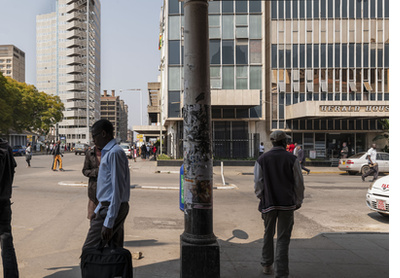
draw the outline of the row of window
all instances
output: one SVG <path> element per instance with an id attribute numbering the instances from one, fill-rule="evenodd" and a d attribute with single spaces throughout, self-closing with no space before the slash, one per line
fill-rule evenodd
<path id="1" fill-rule="evenodd" d="M 235 65 L 262 64 L 262 40 L 255 40 L 239 39 L 237 40 L 209 40 L 210 65 Z M 169 65 L 184 65 L 184 47 L 182 46 L 180 41 L 170 40 L 169 42 L 168 61 Z"/>
<path id="2" fill-rule="evenodd" d="M 345 93 L 350 92 L 354 93 L 369 92 L 373 93 L 376 92 L 389 92 L 389 69 L 355 69 L 327 69 L 329 70 L 321 69 L 308 70 L 302 69 L 295 69 L 293 70 L 272 70 L 271 79 L 271 86 L 272 92 L 310 92 L 308 93 L 315 92 L 343 92 Z"/>
<path id="3" fill-rule="evenodd" d="M 287 45 L 285 50 L 284 45 L 271 44 L 271 64 L 272 68 L 313 68 L 324 67 L 333 68 L 348 67 L 352 68 L 369 67 L 389 67 L 389 44 L 358 44 L 351 43 L 349 44 L 299 44 Z"/>
<path id="4" fill-rule="evenodd" d="M 286 124 L 286 128 L 294 130 L 357 130 L 382 130 L 384 129 L 380 121 L 375 119 L 341 119 L 312 119 L 310 120 L 303 119 L 299 120 L 295 120 L 279 121 L 272 121 L 272 129 L 285 128 L 284 122 Z"/>
<path id="5" fill-rule="evenodd" d="M 271 0 L 271 19 L 301 19 L 308 18 L 306 19 L 321 18 L 348 18 L 352 19 L 357 18 L 357 19 L 366 18 L 389 18 L 389 0 L 312 0 L 289 1 Z"/>
<path id="6" fill-rule="evenodd" d="M 212 1 L 208 2 L 209 6 L 208 9 L 210 14 L 218 14 L 223 13 L 221 14 L 244 13 L 261 13 L 261 6 L 262 0 L 240 1 L 236 1 L 224 0 L 222 1 Z M 184 14 L 183 1 L 179 3 L 179 0 L 169 0 L 168 13 L 171 14 Z"/>
<path id="7" fill-rule="evenodd" d="M 228 66 L 220 67 L 210 66 L 210 84 L 212 89 L 253 89 L 262 90 L 262 66 Z M 168 67 L 168 86 L 169 90 L 183 90 L 183 67 Z"/>

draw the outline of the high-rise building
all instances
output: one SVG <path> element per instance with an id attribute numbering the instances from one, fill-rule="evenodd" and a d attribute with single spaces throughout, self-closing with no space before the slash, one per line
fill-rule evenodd
<path id="1" fill-rule="evenodd" d="M 340 0 L 282 1 L 272 0 L 267 2 L 267 29 L 268 37 L 267 74 L 268 132 L 277 129 L 283 129 L 292 135 L 293 141 L 303 145 L 303 149 L 313 158 L 335 158 L 339 156 L 341 146 L 345 141 L 352 153 L 364 151 L 371 145 L 372 139 L 383 132 L 381 120 L 389 118 L 389 0 Z M 378 148 L 384 147 L 385 142 L 378 142 Z"/>
<path id="2" fill-rule="evenodd" d="M 213 152 L 215 157 L 224 158 L 245 158 L 254 156 L 260 141 L 266 141 L 265 84 L 265 45 L 264 8 L 266 1 L 209 1 L 209 29 L 210 73 L 212 116 Z M 161 75 L 162 124 L 166 126 L 167 132 L 165 141 L 167 153 L 175 157 L 182 157 L 183 123 L 182 113 L 184 84 L 184 14 L 183 2 L 176 0 L 165 0 L 160 21 Z"/>
<path id="3" fill-rule="evenodd" d="M 39 91 L 43 91 L 49 94 L 58 95 L 64 103 L 65 108 L 63 120 L 58 125 L 58 132 L 57 137 L 65 137 L 67 143 L 90 142 L 90 126 L 100 118 L 100 16 L 101 7 L 99 0 L 56 0 L 56 12 L 37 16 L 36 22 L 37 36 L 37 81 L 36 85 Z"/>
<path id="4" fill-rule="evenodd" d="M 107 95 L 107 90 L 104 90 L 104 94 L 101 97 L 101 119 L 107 119 L 113 124 L 114 128 L 114 137 L 119 141 L 126 142 L 128 139 L 128 107 L 120 97 L 115 95 L 115 90 L 111 90 L 111 95 Z"/>
<path id="5" fill-rule="evenodd" d="M 0 71 L 4 76 L 8 76 L 14 79 L 19 82 L 25 82 L 25 53 L 13 45 L 0 45 Z"/>

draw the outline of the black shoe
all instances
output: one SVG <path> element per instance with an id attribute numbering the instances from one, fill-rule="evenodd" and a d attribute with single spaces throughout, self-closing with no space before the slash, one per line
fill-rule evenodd
<path id="1" fill-rule="evenodd" d="M 365 177 L 363 176 L 361 177 L 363 182 L 365 182 Z"/>
<path id="2" fill-rule="evenodd" d="M 52 171 L 59 171 L 56 169 L 52 169 Z"/>
<path id="3" fill-rule="evenodd" d="M 310 173 L 310 169 L 307 173 L 308 176 Z"/>
<path id="4" fill-rule="evenodd" d="M 66 171 L 62 168 L 58 169 L 61 171 Z"/>

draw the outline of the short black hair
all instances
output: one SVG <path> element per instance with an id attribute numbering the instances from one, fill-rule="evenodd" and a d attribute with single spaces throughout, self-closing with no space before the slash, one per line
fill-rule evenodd
<path id="1" fill-rule="evenodd" d="M 101 119 L 97 121 L 92 125 L 92 132 L 95 130 L 103 131 L 103 130 L 109 135 L 113 136 L 113 129 L 114 129 L 112 124 L 109 120 L 105 119 Z"/>

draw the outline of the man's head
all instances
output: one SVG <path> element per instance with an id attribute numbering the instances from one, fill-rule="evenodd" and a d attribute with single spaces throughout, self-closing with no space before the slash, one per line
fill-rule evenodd
<path id="1" fill-rule="evenodd" d="M 92 138 L 95 144 L 99 149 L 103 149 L 113 138 L 113 126 L 111 122 L 105 119 L 101 119 L 94 123 L 92 127 Z"/>
<path id="2" fill-rule="evenodd" d="M 291 137 L 289 136 L 284 132 L 280 130 L 276 130 L 270 134 L 270 139 L 274 147 L 275 146 L 281 146 L 286 147 L 288 138 L 289 139 L 291 139 Z"/>
<path id="3" fill-rule="evenodd" d="M 370 146 L 374 149 L 376 149 L 376 144 L 375 143 Z"/>

